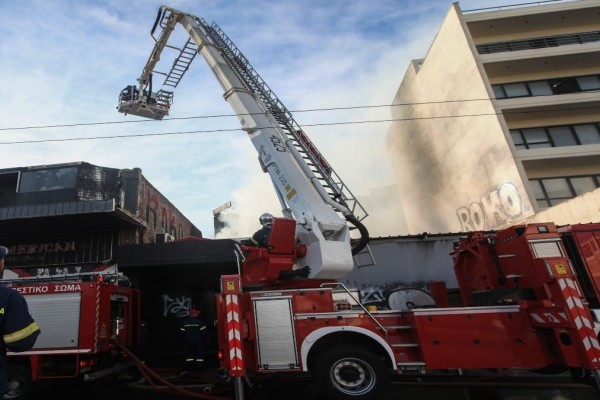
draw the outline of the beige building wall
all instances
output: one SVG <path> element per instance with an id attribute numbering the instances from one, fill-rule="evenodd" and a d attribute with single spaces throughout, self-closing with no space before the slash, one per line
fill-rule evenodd
<path id="1" fill-rule="evenodd" d="M 600 188 L 584 194 L 576 198 L 542 211 L 523 221 L 524 223 L 537 222 L 553 222 L 558 225 L 568 225 L 580 223 L 596 222 L 600 221 Z"/>
<path id="2" fill-rule="evenodd" d="M 484 229 L 530 216 L 533 212 L 494 107 L 460 20 L 457 5 L 452 5 L 426 57 L 421 64 L 412 62 L 394 100 L 394 104 L 407 104 L 392 107 L 393 123 L 388 133 L 388 147 L 402 196 L 408 230 L 412 234 L 422 232 L 454 232 L 463 230 Z"/>
<path id="3" fill-rule="evenodd" d="M 496 229 L 525 221 L 540 221 L 555 216 L 555 223 L 569 215 L 569 223 L 600 221 L 599 209 L 588 203 L 598 199 L 593 196 L 580 196 L 536 214 L 543 209 L 538 203 L 530 179 L 600 174 L 600 144 L 544 148 L 516 149 L 509 130 L 599 122 L 600 91 L 567 94 L 496 99 L 492 85 L 566 77 L 600 74 L 600 42 L 479 54 L 476 45 L 600 30 L 599 3 L 595 0 L 584 0 L 574 2 L 532 6 L 473 14 L 462 13 L 457 2 L 451 6 L 425 58 L 412 62 L 396 95 L 391 109 L 394 121 L 389 130 L 387 138 L 389 153 L 402 197 L 408 233 L 433 232 L 437 233 Z"/>

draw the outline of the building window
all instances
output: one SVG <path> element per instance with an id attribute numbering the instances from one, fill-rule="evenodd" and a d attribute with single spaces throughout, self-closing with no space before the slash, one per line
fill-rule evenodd
<path id="1" fill-rule="evenodd" d="M 556 78 L 547 80 L 519 82 L 491 85 L 496 99 L 501 99 L 522 97 L 539 96 L 556 95 L 600 90 L 600 75 L 588 75 L 590 76 Z"/>
<path id="2" fill-rule="evenodd" d="M 596 123 L 532 128 L 514 129 L 510 130 L 511 137 L 516 148 L 521 150 L 526 149 L 583 145 L 596 144 L 600 144 L 600 122 Z"/>
<path id="3" fill-rule="evenodd" d="M 536 179 L 532 179 L 529 181 L 538 205 L 542 209 L 554 206 L 565 201 L 584 194 L 600 187 L 600 174 L 595 175 L 576 176 L 566 177 L 559 177 Z"/>
<path id="4" fill-rule="evenodd" d="M 19 174 L 18 172 L 10 172 L 8 173 L 4 173 L 0 174 L 0 196 L 17 193 L 16 192 L 18 182 Z"/>
<path id="5" fill-rule="evenodd" d="M 77 167 L 68 167 L 64 168 L 57 168 L 42 170 L 32 170 L 22 172 L 19 187 L 19 193 L 46 191 L 74 188 L 76 187 L 77 175 Z"/>

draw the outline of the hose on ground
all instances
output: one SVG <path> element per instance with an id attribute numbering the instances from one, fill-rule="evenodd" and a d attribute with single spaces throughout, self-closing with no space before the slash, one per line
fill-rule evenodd
<path id="1" fill-rule="evenodd" d="M 185 389 L 170 382 L 162 377 L 146 365 L 132 352 L 127 347 L 116 341 L 112 342 L 131 359 L 143 377 L 156 393 L 171 394 L 208 400 L 224 400 L 232 398 L 228 397 L 214 396 L 217 394 L 231 390 L 229 388 L 218 389 L 210 392 L 211 394 L 193 392 Z M 172 392 L 164 389 L 156 385 L 154 381 L 157 381 L 164 386 L 169 388 Z"/>

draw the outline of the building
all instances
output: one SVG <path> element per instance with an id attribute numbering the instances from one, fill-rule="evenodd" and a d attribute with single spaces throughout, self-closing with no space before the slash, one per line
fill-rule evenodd
<path id="1" fill-rule="evenodd" d="M 6 268 L 14 270 L 18 267 L 22 273 L 29 275 L 50 274 L 57 268 L 63 273 L 97 268 L 101 264 L 115 263 L 117 246 L 126 244 L 150 243 L 191 236 L 201 236 L 201 232 L 143 177 L 140 169 L 118 169 L 101 167 L 82 162 L 74 163 L 4 169 L 0 171 L 0 243 L 10 249 L 6 261 Z"/>
<path id="2" fill-rule="evenodd" d="M 581 0 L 565 2 L 540 2 L 527 5 L 468 11 L 462 11 L 457 2 L 451 6 L 425 58 L 411 63 L 397 92 L 391 109 L 394 121 L 387 134 L 389 152 L 403 199 L 404 216 L 409 233 L 428 232 L 448 232 L 496 229 L 524 221 L 552 221 L 561 224 L 600 221 L 600 55 L 600 2 L 596 0 Z"/>

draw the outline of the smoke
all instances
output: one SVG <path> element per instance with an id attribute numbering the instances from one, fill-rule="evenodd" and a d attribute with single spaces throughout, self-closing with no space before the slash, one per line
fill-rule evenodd
<path id="1" fill-rule="evenodd" d="M 248 179 L 248 184 L 235 190 L 232 194 L 231 200 L 233 204 L 233 208 L 220 214 L 220 219 L 226 226 L 214 236 L 219 239 L 226 238 L 239 238 L 252 236 L 252 234 L 260 228 L 258 219 L 261 214 L 268 212 L 277 217 L 282 217 L 281 207 L 277 199 L 275 192 L 268 175 L 260 172 L 253 172 Z"/>
<path id="2" fill-rule="evenodd" d="M 267 176 L 254 175 L 250 184 L 239 189 L 234 192 L 232 198 L 233 207 L 219 215 L 219 220 L 226 225 L 222 230 L 214 235 L 218 239 L 229 238 L 244 238 L 250 236 L 261 227 L 257 219 L 263 212 L 268 212 L 277 217 L 281 217 L 282 213 L 273 188 Z M 367 211 L 369 215 L 363 222 L 369 231 L 370 237 L 395 236 L 407 233 L 400 197 L 395 184 L 371 189 L 367 195 L 357 197 Z"/>

